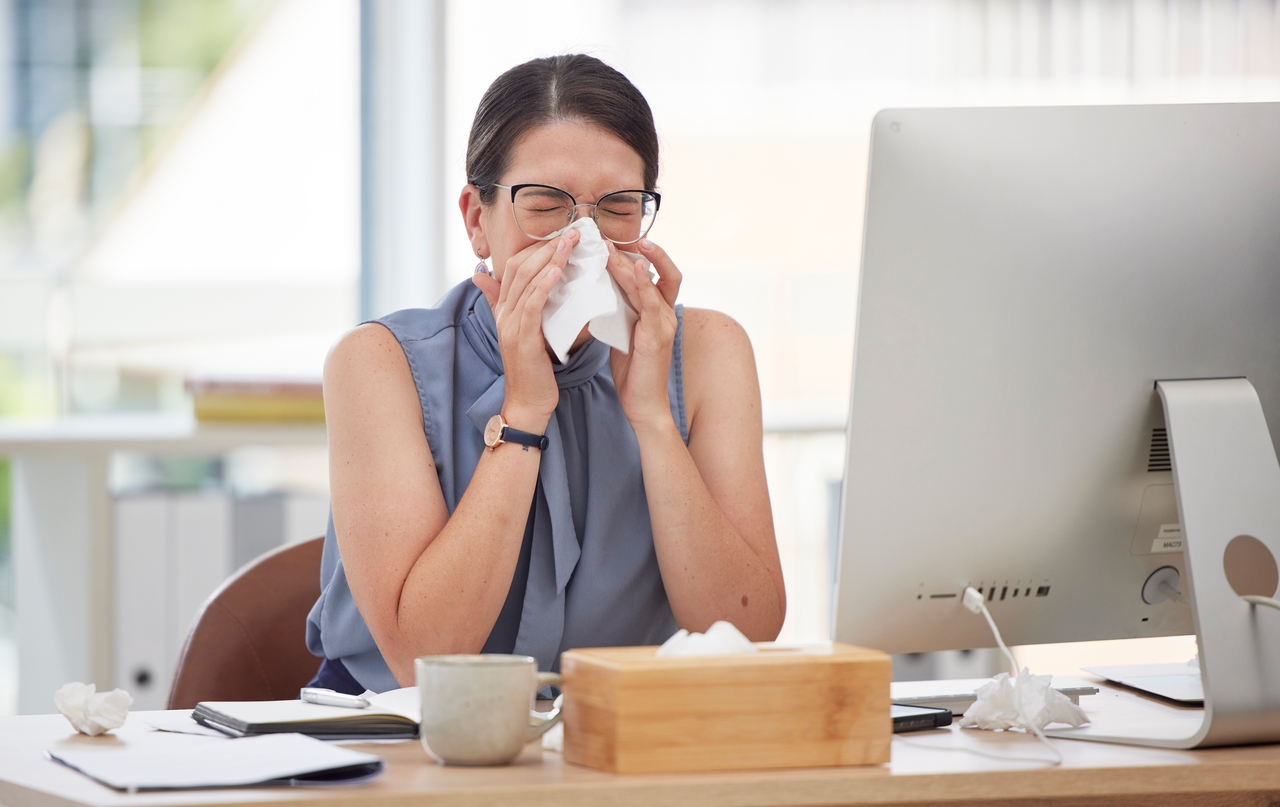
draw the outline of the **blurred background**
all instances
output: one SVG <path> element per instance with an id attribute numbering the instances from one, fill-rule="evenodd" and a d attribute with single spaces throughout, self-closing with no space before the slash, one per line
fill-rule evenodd
<path id="1" fill-rule="evenodd" d="M 108 500 L 94 512 L 109 536 L 85 573 L 111 608 L 88 628 L 99 687 L 126 686 L 145 704 L 161 703 L 174 656 L 198 604 L 229 572 L 268 547 L 321 534 L 327 509 L 327 467 L 316 404 L 323 354 L 346 327 L 399 308 L 431 304 L 474 267 L 456 209 L 467 133 L 479 96 L 499 72 L 532 57 L 579 50 L 598 56 L 626 73 L 649 98 L 661 133 L 663 208 L 652 235 L 682 266 L 685 304 L 724 310 L 745 326 L 755 347 L 765 402 L 767 470 L 790 604 L 783 640 L 827 638 L 870 120 L 885 107 L 1249 101 L 1280 100 L 1280 7 L 1275 0 L 606 0 L 594 3 L 431 0 L 0 0 L 0 713 L 49 710 L 19 694 L 20 649 L 38 641 L 43 611 L 21 609 L 14 557 L 22 553 L 12 495 L 36 489 L 39 465 L 4 458 L 96 447 Z M 159 574 L 196 562 L 180 587 L 139 598 L 155 581 L 129 580 L 127 558 L 160 557 Z M 120 636 L 132 613 L 158 612 L 155 636 Z M 217 420 L 242 425 L 234 440 L 186 439 Z M 970 661 L 957 655 L 920 671 L 930 677 L 964 673 Z M 1167 652 L 1186 660 L 1193 645 L 1168 639 Z"/>

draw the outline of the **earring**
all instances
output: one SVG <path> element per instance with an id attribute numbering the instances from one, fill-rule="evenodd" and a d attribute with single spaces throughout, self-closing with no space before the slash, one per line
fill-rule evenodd
<path id="1" fill-rule="evenodd" d="M 476 266 L 474 272 L 476 274 L 484 273 L 485 274 L 490 274 L 489 271 L 488 266 L 485 261 L 481 260 Z"/>

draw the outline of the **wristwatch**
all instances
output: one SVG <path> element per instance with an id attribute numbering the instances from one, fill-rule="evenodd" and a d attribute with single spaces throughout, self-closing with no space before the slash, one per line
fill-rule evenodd
<path id="1" fill-rule="evenodd" d="M 549 444 L 548 436 L 544 435 L 538 435 L 513 428 L 506 423 L 500 414 L 496 414 L 488 422 L 484 431 L 484 443 L 491 451 L 499 445 L 508 442 L 536 448 L 544 452 Z"/>

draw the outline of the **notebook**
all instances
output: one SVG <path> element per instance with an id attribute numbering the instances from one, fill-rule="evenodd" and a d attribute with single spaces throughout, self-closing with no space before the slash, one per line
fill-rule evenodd
<path id="1" fill-rule="evenodd" d="M 87 744 L 49 749 L 49 757 L 114 789 L 129 792 L 177 789 L 289 785 L 352 784 L 371 780 L 381 774 L 385 765 L 380 757 L 329 744 L 296 733 L 251 738 L 232 742 L 171 735 L 144 743 L 121 743 L 117 746 L 93 747 Z"/>
<path id="2" fill-rule="evenodd" d="M 235 737 L 288 733 L 299 733 L 326 740 L 393 739 L 412 739 L 417 737 L 420 718 L 419 695 L 415 686 L 376 694 L 366 693 L 371 706 L 361 709 L 319 705 L 296 700 L 231 702 L 200 702 L 191 715 L 196 722 Z"/>

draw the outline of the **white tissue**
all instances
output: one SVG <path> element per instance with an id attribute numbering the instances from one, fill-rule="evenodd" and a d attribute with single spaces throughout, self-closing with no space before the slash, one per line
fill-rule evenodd
<path id="1" fill-rule="evenodd" d="M 655 656 L 676 657 L 746 654 L 758 652 L 758 648 L 733 625 L 726 621 L 717 621 L 704 633 L 689 633 L 686 629 L 681 629 L 664 643 L 656 652 Z"/>
<path id="2" fill-rule="evenodd" d="M 1017 678 L 1011 678 L 1008 673 L 1002 673 L 976 691 L 977 700 L 966 710 L 959 722 L 960 727 L 988 730 L 1019 728 L 1030 731 L 1032 726 L 1040 730 L 1051 723 L 1062 723 L 1075 727 L 1090 722 L 1083 710 L 1065 695 L 1051 687 L 1052 675 L 1032 675 L 1025 668 Z"/>
<path id="3" fill-rule="evenodd" d="M 97 694 L 95 684 L 73 682 L 64 685 L 54 693 L 55 706 L 79 732 L 93 737 L 123 725 L 133 700 L 122 688 Z"/>
<path id="4" fill-rule="evenodd" d="M 571 347 L 585 324 L 593 337 L 625 353 L 629 351 L 630 336 L 637 316 L 626 301 L 623 293 L 607 270 L 608 253 L 607 246 L 592 218 L 579 218 L 567 227 L 580 231 L 580 240 L 571 253 L 561 278 L 550 292 L 542 313 L 543 334 L 553 351 L 562 363 L 566 361 Z"/>
<path id="5" fill-rule="evenodd" d="M 541 740 L 541 745 L 544 750 L 552 751 L 558 753 L 563 753 L 564 733 L 564 723 L 558 723 L 543 734 Z"/>

